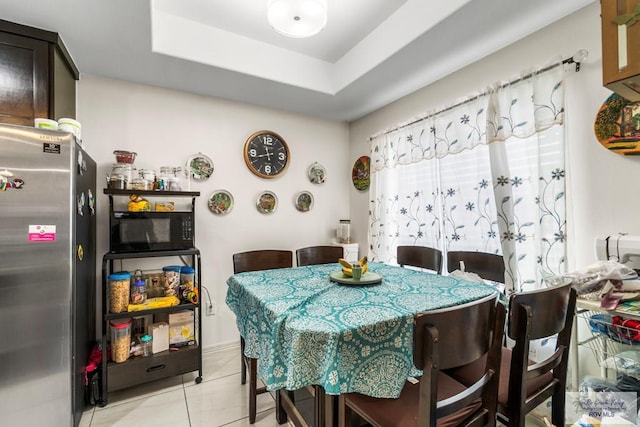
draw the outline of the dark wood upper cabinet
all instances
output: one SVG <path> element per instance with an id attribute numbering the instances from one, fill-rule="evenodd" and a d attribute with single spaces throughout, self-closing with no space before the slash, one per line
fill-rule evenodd
<path id="1" fill-rule="evenodd" d="M 0 122 L 30 126 L 34 125 L 34 117 L 47 118 L 56 120 L 63 117 L 76 118 L 76 82 L 79 78 L 79 73 L 60 37 L 57 33 L 0 20 Z"/>
<path id="2" fill-rule="evenodd" d="M 615 19 L 621 16 L 632 16 L 638 7 L 640 9 L 640 0 L 601 0 L 602 42 L 603 85 L 630 101 L 640 101 L 640 22 L 633 21 L 627 25 L 619 25 Z"/>

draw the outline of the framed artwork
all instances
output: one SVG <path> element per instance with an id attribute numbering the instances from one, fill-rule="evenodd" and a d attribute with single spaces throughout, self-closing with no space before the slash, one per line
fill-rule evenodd
<path id="1" fill-rule="evenodd" d="M 601 107 L 597 114 L 594 125 L 594 129 L 595 135 L 601 145 L 614 152 L 623 155 L 640 155 L 640 102 L 632 102 L 614 93 L 607 98 Z"/>
<path id="2" fill-rule="evenodd" d="M 360 156 L 355 162 L 353 166 L 352 173 L 352 180 L 354 187 L 358 190 L 363 191 L 368 190 L 370 183 L 370 160 L 369 156 Z"/>
<path id="3" fill-rule="evenodd" d="M 212 160 L 207 156 L 201 153 L 199 153 L 191 157 L 190 157 L 186 165 L 187 169 L 191 175 L 192 179 L 197 180 L 205 180 L 209 178 L 212 174 L 214 170 L 214 166 Z"/>
<path id="4" fill-rule="evenodd" d="M 310 182 L 314 184 L 320 184 L 324 183 L 326 176 L 326 171 L 323 165 L 315 162 L 309 167 L 308 172 L 308 177 Z"/>
<path id="5" fill-rule="evenodd" d="M 225 215 L 229 213 L 233 207 L 234 203 L 233 197 L 228 191 L 224 190 L 215 190 L 209 198 L 208 203 L 209 210 L 213 213 L 217 215 Z"/>
<path id="6" fill-rule="evenodd" d="M 301 191 L 296 195 L 295 200 L 295 206 L 298 211 L 302 212 L 306 212 L 310 210 L 313 206 L 314 198 L 311 192 L 307 191 Z"/>
<path id="7" fill-rule="evenodd" d="M 256 204 L 257 209 L 260 213 L 267 214 L 271 214 L 276 211 L 278 202 L 277 196 L 273 192 L 269 191 L 263 191 L 258 197 Z"/>

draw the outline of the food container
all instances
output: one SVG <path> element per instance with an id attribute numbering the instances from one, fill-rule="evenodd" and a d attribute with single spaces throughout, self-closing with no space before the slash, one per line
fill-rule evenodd
<path id="1" fill-rule="evenodd" d="M 131 185 L 131 189 L 136 190 L 152 190 L 152 181 L 142 178 L 136 178 L 132 180 Z"/>
<path id="2" fill-rule="evenodd" d="M 165 296 L 178 296 L 179 289 L 180 283 L 180 276 L 181 266 L 167 266 L 163 267 L 164 281 L 164 292 Z"/>
<path id="3" fill-rule="evenodd" d="M 59 126 L 57 121 L 45 118 L 35 118 L 34 121 L 34 125 L 37 129 L 38 128 L 53 130 L 58 130 L 58 126 Z"/>
<path id="4" fill-rule="evenodd" d="M 134 152 L 120 150 L 116 150 L 112 153 L 115 155 L 117 163 L 129 164 L 133 164 L 135 160 L 137 154 Z"/>
<path id="5" fill-rule="evenodd" d="M 119 164 L 117 163 L 112 165 L 112 168 L 110 176 L 123 176 L 128 184 L 132 181 L 135 176 L 134 173 L 135 169 L 132 165 L 128 164 Z"/>
<path id="6" fill-rule="evenodd" d="M 181 191 L 181 185 L 180 180 L 179 178 L 174 176 L 175 177 L 168 177 L 166 180 L 166 187 L 165 189 L 169 191 Z"/>
<path id="7" fill-rule="evenodd" d="M 119 363 L 125 362 L 129 358 L 131 339 L 131 326 L 132 322 L 131 319 L 127 320 L 114 320 L 110 322 L 111 336 L 111 358 L 114 362 Z"/>
<path id="8" fill-rule="evenodd" d="M 80 122 L 70 118 L 60 118 L 58 121 L 58 130 L 70 132 L 74 134 L 76 138 L 81 139 L 81 126 Z"/>
<path id="9" fill-rule="evenodd" d="M 130 296 L 130 300 L 131 304 L 142 304 L 146 301 L 147 297 L 146 290 L 146 282 L 142 279 L 135 279 L 131 285 Z"/>
<path id="10" fill-rule="evenodd" d="M 181 285 L 184 289 L 193 290 L 194 286 L 195 271 L 194 267 L 186 266 L 181 267 L 180 276 Z"/>
<path id="11" fill-rule="evenodd" d="M 166 295 L 164 295 L 164 286 L 163 284 L 164 280 L 164 276 L 163 272 L 159 271 L 150 271 L 144 273 L 144 277 L 146 284 L 147 299 L 148 298 L 162 297 Z"/>
<path id="12" fill-rule="evenodd" d="M 142 346 L 142 356 L 144 357 L 151 356 L 152 354 L 152 336 L 148 335 L 144 335 L 140 338 L 140 342 Z"/>
<path id="13" fill-rule="evenodd" d="M 155 180 L 156 176 L 155 171 L 150 169 L 140 169 L 139 174 L 140 178 L 144 178 L 144 179 L 149 181 L 152 182 Z"/>
<path id="14" fill-rule="evenodd" d="M 195 331 L 194 312 L 191 310 L 187 310 L 169 314 L 169 347 L 180 347 L 195 344 Z"/>
<path id="15" fill-rule="evenodd" d="M 109 287 L 109 308 L 111 313 L 118 313 L 125 312 L 128 310 L 131 273 L 122 271 L 108 275 Z"/>
<path id="16" fill-rule="evenodd" d="M 123 175 L 112 175 L 108 177 L 108 188 L 113 189 L 126 189 L 127 185 L 127 181 L 125 176 Z"/>
<path id="17" fill-rule="evenodd" d="M 175 208 L 174 202 L 156 202 L 155 207 L 155 211 L 162 212 L 172 212 L 176 209 Z"/>

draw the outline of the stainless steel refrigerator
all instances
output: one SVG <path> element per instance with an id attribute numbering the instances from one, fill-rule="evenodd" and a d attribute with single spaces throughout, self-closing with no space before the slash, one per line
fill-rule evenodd
<path id="1" fill-rule="evenodd" d="M 84 409 L 84 371 L 90 350 L 95 341 L 96 233 L 95 213 L 96 177 L 96 164 L 82 149 L 71 133 L 0 124 L 0 412 L 3 426 L 77 426 Z"/>

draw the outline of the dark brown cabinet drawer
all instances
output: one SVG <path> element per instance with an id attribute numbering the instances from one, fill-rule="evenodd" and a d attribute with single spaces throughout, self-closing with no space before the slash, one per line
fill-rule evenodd
<path id="1" fill-rule="evenodd" d="M 199 346 L 195 345 L 181 348 L 175 351 L 170 350 L 155 354 L 148 357 L 138 357 L 132 358 L 123 363 L 109 363 L 107 369 L 107 391 L 109 392 L 125 388 L 142 383 L 182 374 L 194 371 L 198 371 L 200 367 L 201 350 Z"/>

